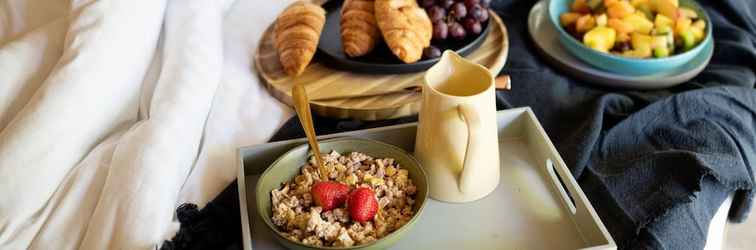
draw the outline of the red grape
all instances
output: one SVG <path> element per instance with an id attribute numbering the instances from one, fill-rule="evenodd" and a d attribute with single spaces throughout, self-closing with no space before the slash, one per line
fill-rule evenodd
<path id="1" fill-rule="evenodd" d="M 464 0 L 464 2 L 465 6 L 469 9 L 478 4 L 479 4 L 480 0 Z"/>
<path id="2" fill-rule="evenodd" d="M 486 8 L 488 8 L 490 6 L 491 0 L 480 0 L 480 3 L 481 7 Z"/>
<path id="3" fill-rule="evenodd" d="M 437 4 L 443 8 L 445 9 L 449 9 L 454 3 L 454 0 L 437 0 Z"/>
<path id="4" fill-rule="evenodd" d="M 441 55 L 441 50 L 433 46 L 429 46 L 423 50 L 423 56 L 428 59 L 440 57 Z"/>
<path id="5" fill-rule="evenodd" d="M 430 8 L 435 4 L 435 0 L 422 0 L 421 3 L 420 3 L 422 7 L 427 9 Z"/>
<path id="6" fill-rule="evenodd" d="M 476 19 L 476 20 L 480 20 L 483 14 L 482 13 L 486 11 L 480 6 L 481 5 L 476 4 L 469 8 L 470 11 L 469 16 Z"/>
<path id="7" fill-rule="evenodd" d="M 466 34 L 466 32 L 463 26 L 457 22 L 451 21 L 448 25 L 448 31 L 452 38 L 459 40 L 461 40 L 465 38 Z"/>
<path id="8" fill-rule="evenodd" d="M 467 14 L 467 10 L 464 4 L 462 3 L 455 3 L 452 7 L 450 12 L 454 18 L 458 20 L 464 18 Z"/>
<path id="9" fill-rule="evenodd" d="M 476 17 L 476 19 L 482 23 L 483 22 L 487 21 L 489 18 L 489 11 L 487 9 L 483 9 L 481 12 L 479 17 Z"/>
<path id="10" fill-rule="evenodd" d="M 446 23 L 442 22 L 436 22 L 433 26 L 433 39 L 438 40 L 445 40 L 447 37 L 448 31 L 448 27 Z"/>
<path id="11" fill-rule="evenodd" d="M 463 25 L 467 33 L 478 35 L 481 32 L 482 28 L 481 24 L 475 19 L 471 17 L 468 17 L 463 20 Z"/>
<path id="12" fill-rule="evenodd" d="M 439 6 L 434 6 L 427 10 L 427 12 L 431 20 L 431 22 L 443 21 L 446 15 L 446 10 Z"/>

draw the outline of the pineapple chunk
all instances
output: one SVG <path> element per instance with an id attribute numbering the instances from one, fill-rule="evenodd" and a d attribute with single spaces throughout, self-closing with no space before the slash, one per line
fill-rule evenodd
<path id="1" fill-rule="evenodd" d="M 646 19 L 643 15 L 639 13 L 637 13 L 624 17 L 622 21 L 632 26 L 634 31 L 637 32 L 644 34 L 649 34 L 653 28 L 654 24 L 650 20 Z"/>
<path id="2" fill-rule="evenodd" d="M 699 29 L 695 27 L 692 27 L 691 30 L 692 34 L 693 32 L 694 42 L 696 43 L 701 42 L 699 41 L 703 40 L 705 32 L 703 29 Z"/>
<path id="3" fill-rule="evenodd" d="M 659 27 L 655 28 L 652 34 L 656 36 L 664 36 L 666 39 L 667 45 L 666 47 L 670 49 L 674 49 L 674 34 L 671 27 L 667 26 L 661 26 L 663 27 Z"/>
<path id="4" fill-rule="evenodd" d="M 584 15 L 577 19 L 576 24 L 576 31 L 581 34 L 586 32 L 590 30 L 596 26 L 595 18 L 593 16 L 589 15 Z"/>
<path id="5" fill-rule="evenodd" d="M 652 38 L 652 42 L 651 47 L 655 49 L 658 48 L 667 48 L 668 43 L 667 42 L 667 37 L 664 35 L 660 35 L 656 36 L 653 36 Z"/>
<path id="6" fill-rule="evenodd" d="M 603 0 L 603 5 L 605 6 L 609 6 L 614 3 L 619 1 L 621 0 Z"/>
<path id="7" fill-rule="evenodd" d="M 679 11 L 678 15 L 681 17 L 686 17 L 692 19 L 697 19 L 698 17 L 698 13 L 695 11 L 689 8 L 683 7 L 681 7 L 677 10 Z"/>
<path id="8" fill-rule="evenodd" d="M 626 51 L 621 54 L 626 57 L 639 58 L 647 58 L 651 56 L 653 54 L 652 53 L 651 49 L 647 48 L 643 48 L 645 49 L 635 49 Z"/>
<path id="9" fill-rule="evenodd" d="M 596 25 L 599 26 L 607 26 L 607 18 L 606 14 L 602 14 L 595 17 L 596 21 Z"/>
<path id="10" fill-rule="evenodd" d="M 617 33 L 616 40 L 615 38 L 615 43 L 619 43 L 630 42 L 630 37 L 629 33 Z"/>
<path id="11" fill-rule="evenodd" d="M 581 15 L 581 14 L 573 12 L 568 12 L 560 15 L 560 24 L 564 27 L 569 27 L 574 24 Z"/>
<path id="12" fill-rule="evenodd" d="M 647 18 L 652 19 L 653 19 L 653 14 L 651 4 L 648 0 L 633 0 L 632 2 L 631 0 L 631 5 L 639 12 L 643 13 Z"/>
<path id="13" fill-rule="evenodd" d="M 698 20 L 692 24 L 693 27 L 699 29 L 704 30 L 706 26 L 706 22 L 703 20 Z"/>
<path id="14" fill-rule="evenodd" d="M 616 33 L 614 29 L 602 26 L 594 28 L 588 32 L 584 35 L 583 40 L 584 44 L 593 49 L 599 51 L 607 53 L 614 45 L 616 37 Z"/>
<path id="15" fill-rule="evenodd" d="M 675 21 L 663 15 L 656 15 L 654 23 L 656 28 L 658 29 L 662 27 L 673 27 L 673 26 L 675 23 Z"/>
<path id="16" fill-rule="evenodd" d="M 614 29 L 617 33 L 622 34 L 628 34 L 633 32 L 635 27 L 628 23 L 616 18 L 610 18 L 607 23 L 608 26 Z"/>
<path id="17" fill-rule="evenodd" d="M 629 2 L 625 1 L 617 1 L 619 2 L 615 2 L 607 7 L 607 13 L 610 18 L 623 18 L 635 12 L 635 9 Z"/>
<path id="18" fill-rule="evenodd" d="M 630 2 L 633 7 L 638 8 L 640 7 L 638 6 L 646 6 L 648 7 L 650 3 L 649 4 L 649 0 L 631 0 Z"/>
<path id="19" fill-rule="evenodd" d="M 683 17 L 678 19 L 677 20 L 675 24 L 675 34 L 680 35 L 684 32 L 685 32 L 691 29 L 691 25 L 692 23 L 691 19 Z"/>
<path id="20" fill-rule="evenodd" d="M 637 33 L 633 33 L 631 36 L 631 44 L 634 50 L 650 50 L 652 47 L 652 37 L 648 35 Z"/>
<path id="21" fill-rule="evenodd" d="M 700 29 L 696 27 L 692 27 L 691 29 L 691 33 L 692 31 L 694 37 L 694 41 L 697 43 L 703 40 L 704 39 L 705 33 L 704 29 Z"/>

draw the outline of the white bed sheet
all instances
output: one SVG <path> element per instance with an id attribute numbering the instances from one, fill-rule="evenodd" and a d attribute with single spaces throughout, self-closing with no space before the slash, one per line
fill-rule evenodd
<path id="1" fill-rule="evenodd" d="M 262 32 L 289 1 L 244 0 L 234 1 L 199 0 L 2 0 L 0 4 L 0 249 L 148 249 L 173 235 L 178 226 L 172 211 L 179 203 L 192 202 L 203 206 L 236 177 L 235 150 L 238 146 L 265 142 L 283 122 L 292 116 L 292 110 L 271 97 L 260 83 L 253 70 L 251 58 Z"/>
<path id="2" fill-rule="evenodd" d="M 236 178 L 235 148 L 265 142 L 283 122 L 292 116 L 292 110 L 271 97 L 260 83 L 252 64 L 253 53 L 264 30 L 290 1 L 253 0 L 220 1 L 208 0 L 0 0 L 0 249 L 95 249 L 102 248 L 143 249 L 152 247 L 174 234 L 178 226 L 171 210 L 178 204 L 192 202 L 203 206 Z M 727 208 L 724 203 L 710 229 L 711 249 L 721 249 Z"/>

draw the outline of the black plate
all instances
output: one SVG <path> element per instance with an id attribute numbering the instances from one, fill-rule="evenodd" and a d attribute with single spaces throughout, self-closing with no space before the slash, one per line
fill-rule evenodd
<path id="1" fill-rule="evenodd" d="M 344 53 L 342 46 L 340 32 L 340 22 L 341 16 L 340 11 L 343 1 L 333 0 L 322 5 L 327 12 L 327 19 L 322 33 L 321 34 L 316 57 L 331 68 L 361 73 L 386 74 L 407 73 L 425 71 L 439 60 L 439 58 L 421 60 L 411 64 L 405 64 L 397 58 L 392 53 L 384 42 L 380 42 L 373 51 L 360 57 L 350 58 Z M 477 36 L 469 36 L 462 40 L 458 41 L 450 39 L 441 42 L 433 41 L 432 45 L 437 47 L 443 51 L 449 49 L 454 51 L 463 56 L 470 54 L 482 44 L 490 30 L 489 20 L 483 23 L 483 31 Z"/>

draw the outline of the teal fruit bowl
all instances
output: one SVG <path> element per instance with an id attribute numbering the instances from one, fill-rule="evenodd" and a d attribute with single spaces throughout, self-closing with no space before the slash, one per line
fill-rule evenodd
<path id="1" fill-rule="evenodd" d="M 642 59 L 625 57 L 599 52 L 588 47 L 568 33 L 560 24 L 559 18 L 560 14 L 569 11 L 569 7 L 573 0 L 549 0 L 548 11 L 550 22 L 559 33 L 559 41 L 570 53 L 585 62 L 591 65 L 604 70 L 625 75 L 645 75 L 658 73 L 671 70 L 679 67 L 689 62 L 703 51 L 707 44 L 713 43 L 711 22 L 707 14 L 699 4 L 692 0 L 679 0 L 679 5 L 693 9 L 706 22 L 706 27 L 704 39 L 693 48 L 683 53 L 664 58 L 656 58 Z"/>
<path id="2" fill-rule="evenodd" d="M 281 183 L 292 180 L 300 171 L 300 167 L 305 163 L 309 155 L 309 148 L 307 144 L 296 147 L 279 157 L 260 177 L 256 189 L 256 196 L 257 214 L 272 233 L 277 241 L 287 248 L 299 250 L 334 249 L 357 249 L 364 250 L 385 249 L 394 244 L 413 227 L 421 215 L 428 196 L 428 182 L 426 174 L 417 160 L 405 151 L 397 147 L 377 141 L 355 138 L 338 138 L 319 142 L 320 150 L 325 153 L 335 150 L 341 153 L 358 151 L 374 157 L 383 158 L 387 157 L 394 158 L 402 168 L 407 169 L 410 177 L 417 188 L 415 203 L 413 207 L 415 214 L 409 222 L 398 229 L 382 238 L 368 244 L 358 245 L 350 247 L 319 247 L 306 245 L 285 238 L 271 221 L 271 191 L 280 187 Z"/>

